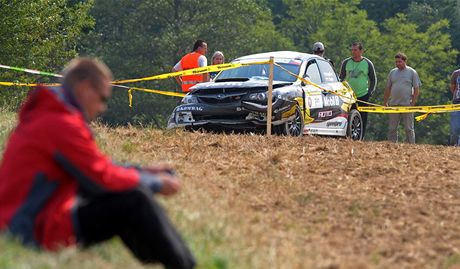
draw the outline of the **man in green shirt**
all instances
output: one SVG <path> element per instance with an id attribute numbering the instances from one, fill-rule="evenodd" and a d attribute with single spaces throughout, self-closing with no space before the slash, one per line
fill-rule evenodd
<path id="1" fill-rule="evenodd" d="M 352 56 L 343 61 L 341 67 L 339 77 L 341 81 L 347 81 L 355 93 L 358 100 L 367 102 L 375 90 L 377 80 L 373 63 L 367 58 L 362 56 L 363 52 L 363 45 L 359 42 L 354 42 L 351 47 Z M 365 133 L 367 118 L 367 113 L 361 112 L 361 114 L 363 125 L 363 138 Z M 358 106 L 366 106 L 366 104 L 362 102 L 358 102 Z"/>

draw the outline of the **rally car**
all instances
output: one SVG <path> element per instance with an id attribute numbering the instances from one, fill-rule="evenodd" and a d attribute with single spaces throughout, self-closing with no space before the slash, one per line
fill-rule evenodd
<path id="1" fill-rule="evenodd" d="M 283 135 L 298 136 L 305 134 L 312 134 L 334 136 L 347 136 L 354 140 L 362 140 L 362 119 L 356 108 L 356 99 L 352 90 L 346 82 L 340 82 L 330 63 L 320 56 L 290 51 L 279 51 L 245 56 L 236 59 L 231 63 L 246 63 L 266 61 L 272 56 L 279 66 L 275 65 L 274 70 L 272 109 L 272 129 L 274 133 Z M 180 105 L 175 108 L 168 121 L 168 128 L 184 127 L 194 129 L 222 129 L 239 130 L 244 129 L 265 130 L 267 122 L 267 96 L 269 77 L 269 64 L 257 64 L 221 71 L 213 81 L 195 85 L 183 99 Z M 283 68 L 300 77 L 305 78 L 306 82 L 286 72 Z"/>

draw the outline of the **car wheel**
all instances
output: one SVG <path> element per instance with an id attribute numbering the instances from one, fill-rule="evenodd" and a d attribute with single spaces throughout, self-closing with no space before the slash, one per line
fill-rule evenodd
<path id="1" fill-rule="evenodd" d="M 296 105 L 295 110 L 295 114 L 293 119 L 282 124 L 273 127 L 273 132 L 278 135 L 295 136 L 302 136 L 303 134 L 304 124 L 304 120 L 301 109 L 298 105 Z"/>
<path id="2" fill-rule="evenodd" d="M 348 116 L 347 137 L 352 139 L 353 140 L 362 140 L 363 136 L 363 128 L 362 119 L 360 114 L 356 109 L 352 109 L 349 114 Z"/>

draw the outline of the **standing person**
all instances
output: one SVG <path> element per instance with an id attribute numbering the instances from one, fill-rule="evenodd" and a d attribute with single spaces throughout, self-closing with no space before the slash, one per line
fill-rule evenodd
<path id="1" fill-rule="evenodd" d="M 181 184 L 168 165 L 159 165 L 141 168 L 116 165 L 98 149 L 89 123 L 107 108 L 107 102 L 111 94 L 112 73 L 104 64 L 94 59 L 80 58 L 72 61 L 64 71 L 62 88 L 46 88 L 40 86 L 30 94 L 20 111 L 18 124 L 9 138 L 0 167 L 0 231 L 7 231 L 27 245 L 39 246 L 49 250 L 56 250 L 77 243 L 85 247 L 118 236 L 139 260 L 146 263 L 160 262 L 167 268 L 193 268 L 195 260 L 158 203 L 153 198 L 154 192 L 169 196 L 178 192 Z"/>
<path id="2" fill-rule="evenodd" d="M 201 67 L 207 67 L 207 61 L 206 54 L 208 50 L 206 41 L 201 40 L 197 40 L 193 47 L 193 51 L 183 56 L 181 60 L 172 68 L 172 72 L 174 72 L 196 68 Z M 209 73 L 204 74 L 190 75 L 187 76 L 175 77 L 176 81 L 180 85 L 183 92 L 189 92 L 191 87 L 198 83 L 205 82 L 209 81 Z"/>
<path id="3" fill-rule="evenodd" d="M 315 42 L 312 49 L 313 53 L 314 54 L 324 58 L 326 60 L 330 62 L 333 67 L 334 67 L 334 64 L 332 60 L 327 58 L 324 56 L 325 50 L 324 44 L 321 42 Z"/>
<path id="4" fill-rule="evenodd" d="M 367 102 L 375 90 L 377 79 L 373 63 L 367 58 L 362 56 L 364 51 L 362 43 L 358 42 L 354 42 L 351 46 L 351 50 L 352 56 L 343 61 L 341 67 L 339 77 L 341 81 L 347 81 L 353 90 L 358 100 L 361 101 Z M 362 111 L 361 114 L 363 125 L 363 137 L 364 139 L 368 114 Z M 367 106 L 367 104 L 362 102 L 358 102 L 358 106 Z"/>
<path id="5" fill-rule="evenodd" d="M 452 113 L 451 111 L 450 132 L 450 145 L 457 146 L 459 146 L 460 124 L 460 111 L 453 111 Z M 451 78 L 450 87 L 451 92 L 453 95 L 452 103 L 455 104 L 460 104 L 460 69 L 453 71 Z"/>
<path id="6" fill-rule="evenodd" d="M 215 51 L 213 55 L 212 56 L 211 61 L 211 65 L 215 65 L 222 64 L 225 62 L 224 54 L 220 51 Z M 212 81 L 219 72 L 217 71 L 213 72 L 211 72 L 209 73 L 210 77 L 210 81 L 211 79 Z"/>
<path id="7" fill-rule="evenodd" d="M 313 50 L 313 54 L 323 57 L 324 57 L 325 47 L 324 49 L 324 44 L 321 42 L 315 42 L 312 49 Z"/>
<path id="8" fill-rule="evenodd" d="M 403 53 L 400 52 L 395 55 L 395 62 L 396 68 L 392 69 L 388 75 L 386 87 L 384 93 L 384 106 L 415 106 L 420 89 L 421 83 L 420 79 L 417 73 L 414 69 L 407 65 L 407 56 Z M 414 117 L 413 113 L 395 113 L 393 114 L 389 114 L 388 140 L 394 142 L 398 141 L 397 129 L 400 121 L 402 119 L 405 129 L 407 143 L 415 144 Z"/>

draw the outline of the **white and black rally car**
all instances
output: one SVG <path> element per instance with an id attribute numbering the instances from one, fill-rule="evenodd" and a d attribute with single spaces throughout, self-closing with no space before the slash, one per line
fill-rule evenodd
<path id="1" fill-rule="evenodd" d="M 340 82 L 330 63 L 321 57 L 315 55 L 290 51 L 278 51 L 245 56 L 234 60 L 233 63 L 245 63 L 267 61 L 272 55 L 277 64 L 312 83 L 305 83 L 300 79 L 291 75 L 281 68 L 275 65 L 274 70 L 272 109 L 272 127 L 273 133 L 294 136 L 300 136 L 304 134 L 311 134 L 335 136 L 347 136 L 354 140 L 362 140 L 362 119 L 356 108 L 356 99 L 352 90 L 346 82 Z M 222 128 L 231 130 L 250 129 L 265 130 L 267 121 L 267 95 L 269 75 L 269 64 L 259 64 L 239 67 L 234 69 L 221 71 L 217 76 L 214 81 L 195 85 L 174 110 L 168 121 L 168 128 L 184 127 L 193 129 L 198 128 L 214 130 Z"/>

